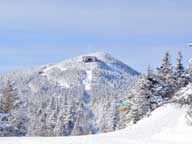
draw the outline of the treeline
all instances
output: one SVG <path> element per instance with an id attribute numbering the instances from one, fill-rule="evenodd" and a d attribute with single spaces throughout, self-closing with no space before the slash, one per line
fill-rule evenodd
<path id="1" fill-rule="evenodd" d="M 166 51 L 165 55 L 162 60 L 162 64 L 154 70 L 150 67 L 148 68 L 146 76 L 142 76 L 138 83 L 138 87 L 131 93 L 132 97 L 130 101 L 132 104 L 128 114 L 128 119 L 134 123 L 135 123 L 141 119 L 145 116 L 149 114 L 155 109 L 160 106 L 170 101 L 177 91 L 186 86 L 192 81 L 192 78 L 190 68 L 185 68 L 183 64 L 183 57 L 181 52 L 178 52 L 177 62 L 175 66 L 171 63 L 171 59 L 170 54 Z"/>

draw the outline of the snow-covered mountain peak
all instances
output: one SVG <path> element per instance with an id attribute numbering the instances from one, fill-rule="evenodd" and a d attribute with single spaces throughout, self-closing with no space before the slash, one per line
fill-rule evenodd
<path id="1" fill-rule="evenodd" d="M 127 77 L 137 76 L 139 73 L 130 67 L 118 60 L 113 57 L 109 54 L 102 52 L 98 52 L 96 53 L 95 53 L 84 55 L 67 60 L 56 64 L 50 65 L 45 66 L 42 71 L 40 75 L 47 77 L 49 80 L 60 83 L 64 87 L 68 88 L 72 85 L 79 83 L 85 85 L 85 89 L 87 90 L 91 90 L 91 86 L 94 81 L 99 81 L 103 76 L 103 79 L 110 78 L 110 80 L 114 79 L 118 79 L 123 75 L 127 75 Z M 75 83 L 73 81 L 74 79 Z"/>
<path id="2" fill-rule="evenodd" d="M 56 64 L 46 66 L 44 70 L 44 72 L 52 70 L 55 68 L 59 69 L 62 71 L 64 71 L 72 69 L 85 70 L 85 71 L 89 70 L 98 69 L 108 69 L 108 70 L 122 73 L 125 72 L 131 75 L 138 75 L 139 73 L 127 65 L 113 57 L 110 54 L 102 52 L 95 52 L 97 53 L 86 54 L 88 55 L 83 55 L 67 60 L 64 61 Z"/>
<path id="3" fill-rule="evenodd" d="M 122 62 L 118 60 L 110 54 L 105 52 L 97 52 L 93 53 L 80 56 L 79 58 L 87 57 L 91 56 L 89 57 L 96 57 L 98 60 L 103 62 L 107 64 L 112 63 L 117 63 L 122 64 Z"/>
<path id="4" fill-rule="evenodd" d="M 97 57 L 99 59 L 103 61 L 111 60 L 115 60 L 115 58 L 108 53 L 104 52 L 97 52 L 93 53 L 81 56 L 81 57 L 86 56 L 90 56 Z"/>

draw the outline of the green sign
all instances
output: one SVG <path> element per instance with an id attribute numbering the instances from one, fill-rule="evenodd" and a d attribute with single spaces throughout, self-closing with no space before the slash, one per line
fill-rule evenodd
<path id="1" fill-rule="evenodd" d="M 129 103 L 127 102 L 123 102 L 118 104 L 117 103 L 117 107 L 128 107 L 129 105 Z"/>

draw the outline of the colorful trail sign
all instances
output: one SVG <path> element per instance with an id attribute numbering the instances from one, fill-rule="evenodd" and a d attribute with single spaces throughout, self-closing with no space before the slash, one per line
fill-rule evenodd
<path id="1" fill-rule="evenodd" d="M 126 111 L 130 104 L 127 102 L 120 102 L 122 103 L 118 103 L 117 106 L 118 107 L 120 112 L 125 112 Z"/>

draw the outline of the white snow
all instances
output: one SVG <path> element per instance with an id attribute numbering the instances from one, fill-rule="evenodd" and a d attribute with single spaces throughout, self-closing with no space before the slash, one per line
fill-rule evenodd
<path id="1" fill-rule="evenodd" d="M 63 81 L 58 81 L 60 85 L 61 86 L 65 88 L 70 88 L 70 85 L 66 82 L 62 80 Z"/>
<path id="2" fill-rule="evenodd" d="M 85 90 L 89 91 L 90 89 L 91 91 L 91 87 L 92 75 L 92 70 L 87 70 L 86 73 L 86 77 L 83 81 L 83 83 L 85 86 Z"/>
<path id="3" fill-rule="evenodd" d="M 9 138 L 0 138 L 0 143 L 3 144 L 118 144 L 173 144 L 192 144 L 192 127 L 187 125 L 185 120 L 186 108 L 184 107 L 182 108 L 176 105 L 172 104 L 168 104 L 157 109 L 153 112 L 151 116 L 142 120 L 137 124 L 129 127 L 126 129 L 120 131 L 109 133 L 90 136 L 67 137 L 59 137 L 55 138 L 51 137 L 45 138 L 39 137 Z"/>
<path id="4" fill-rule="evenodd" d="M 48 67 L 43 70 L 43 74 L 46 75 L 46 73 L 54 68 L 57 68 L 61 70 L 59 71 L 64 71 L 68 70 L 64 67 L 62 66 L 64 65 L 59 64 L 55 65 L 47 66 Z"/>
<path id="5" fill-rule="evenodd" d="M 113 64 L 107 63 L 107 66 L 112 70 L 116 72 L 121 72 L 123 70 L 119 68 Z"/>
<path id="6" fill-rule="evenodd" d="M 63 68 L 63 65 L 59 64 L 55 65 L 49 66 L 48 67 L 44 69 L 42 74 L 40 75 L 47 77 L 47 79 L 51 81 L 56 81 L 49 76 L 49 71 L 53 69 L 54 68 L 56 68 L 61 69 L 59 70 L 63 72 L 67 70 L 64 66 Z M 66 88 L 70 88 L 70 85 L 63 79 L 59 79 L 61 80 L 57 80 L 57 83 L 62 87 Z"/>
<path id="7" fill-rule="evenodd" d="M 178 98 L 183 97 L 181 98 L 187 99 L 188 96 L 192 94 L 192 84 L 190 84 L 180 90 L 177 94 L 176 92 L 176 98 Z M 179 96 L 180 97 L 178 97 L 178 96 Z"/>

